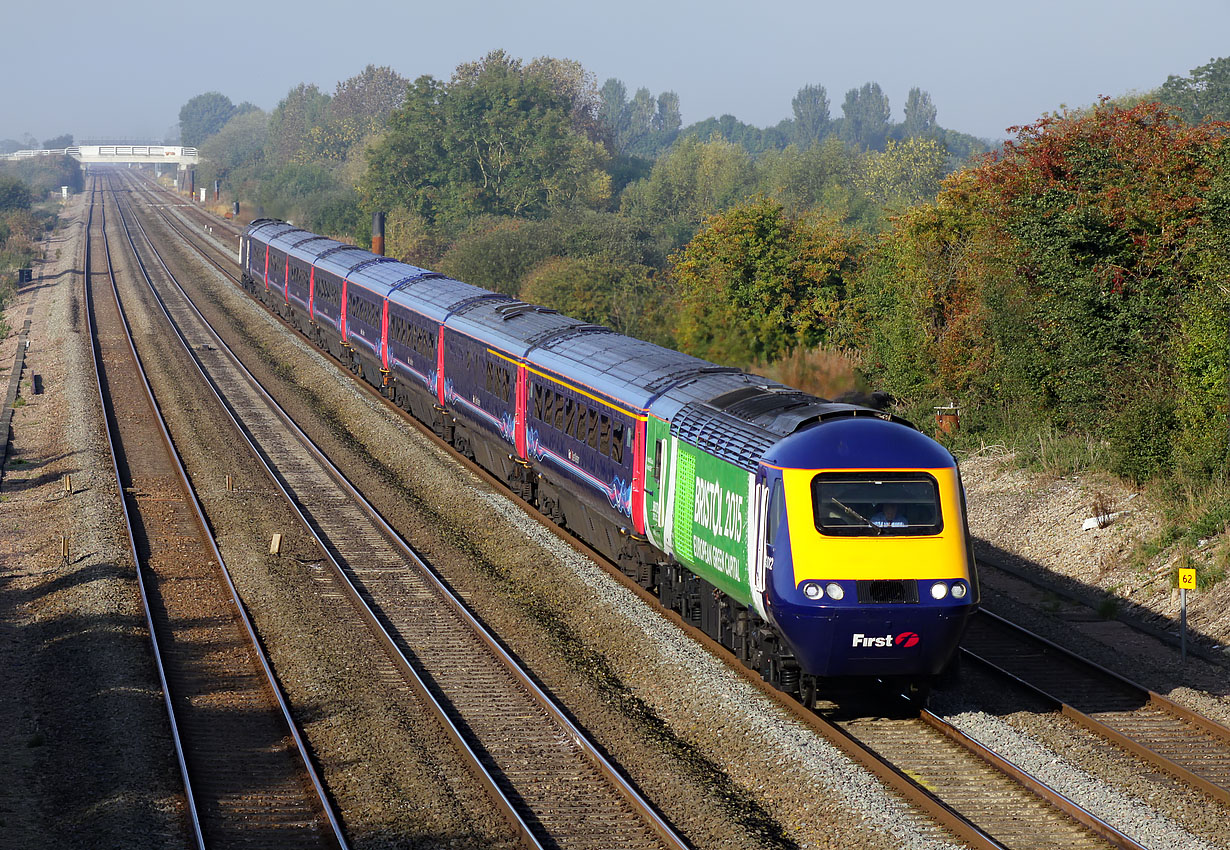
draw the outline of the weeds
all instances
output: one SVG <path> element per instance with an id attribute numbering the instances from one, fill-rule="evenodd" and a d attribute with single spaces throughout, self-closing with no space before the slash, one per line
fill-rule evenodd
<path id="1" fill-rule="evenodd" d="M 1121 600 L 1117 597 L 1113 595 L 1106 595 L 1099 603 L 1097 609 L 1098 616 L 1105 620 L 1112 620 L 1116 619 L 1119 613 L 1121 605 Z"/>
<path id="2" fill-rule="evenodd" d="M 1114 505 L 1109 495 L 1100 489 L 1095 491 L 1092 495 L 1090 508 L 1092 517 L 1096 519 L 1099 528 L 1103 528 L 1110 523 L 1110 516 L 1113 511 Z"/>
<path id="3" fill-rule="evenodd" d="M 1032 439 L 1020 443 L 1016 448 L 1017 462 L 1024 467 L 1056 477 L 1062 477 L 1085 471 L 1105 469 L 1108 458 L 1106 443 L 1092 435 L 1070 431 L 1063 431 L 1052 426 L 1048 426 L 1034 434 Z"/>

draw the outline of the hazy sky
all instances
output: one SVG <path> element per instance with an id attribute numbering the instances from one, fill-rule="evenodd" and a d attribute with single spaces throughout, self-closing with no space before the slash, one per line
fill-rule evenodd
<path id="1" fill-rule="evenodd" d="M 1230 4 L 1223 0 L 1033 0 L 1029 2 L 854 2 L 625 0 L 600 4 L 574 0 L 439 0 L 435 2 L 230 0 L 179 2 L 57 0 L 49 5 L 14 1 L 0 15 L 0 138 L 48 138 L 70 131 L 78 140 L 107 136 L 162 141 L 186 99 L 212 89 L 271 110 L 293 85 L 308 81 L 327 91 L 368 64 L 388 65 L 411 80 L 424 73 L 447 79 L 454 67 L 499 47 L 525 59 L 546 55 L 578 60 L 601 82 L 614 75 L 629 88 L 677 91 L 685 124 L 726 113 L 762 127 L 791 115 L 790 98 L 805 83 L 825 85 L 836 116 L 847 89 L 876 80 L 890 98 L 896 120 L 913 85 L 931 93 L 941 125 L 985 137 L 1003 138 L 1007 127 L 1030 122 L 1049 110 L 1092 103 L 1098 96 L 1145 90 L 1230 52 Z"/>

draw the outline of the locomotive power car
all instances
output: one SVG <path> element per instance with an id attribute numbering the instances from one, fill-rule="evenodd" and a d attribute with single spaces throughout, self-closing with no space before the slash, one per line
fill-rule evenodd
<path id="1" fill-rule="evenodd" d="M 979 596 L 959 471 L 952 454 L 906 421 L 882 411 L 822 399 L 737 369 L 723 367 L 269 219 L 253 220 L 239 241 L 244 286 L 289 323 L 552 519 L 619 564 L 622 570 L 772 683 L 808 703 L 843 684 L 877 680 L 924 693 L 950 663 Z"/>

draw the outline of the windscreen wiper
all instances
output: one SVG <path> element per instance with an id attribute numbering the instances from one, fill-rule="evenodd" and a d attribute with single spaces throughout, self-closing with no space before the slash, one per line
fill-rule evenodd
<path id="1" fill-rule="evenodd" d="M 853 509 L 834 498 L 830 498 L 830 502 L 836 506 L 848 515 L 860 521 L 864 526 L 877 529 L 877 533 L 879 533 L 880 527 L 874 524 L 865 517 Z"/>

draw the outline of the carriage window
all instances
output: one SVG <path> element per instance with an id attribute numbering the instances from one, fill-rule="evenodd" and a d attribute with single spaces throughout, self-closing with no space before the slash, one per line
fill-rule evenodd
<path id="1" fill-rule="evenodd" d="M 567 434 L 571 435 L 574 430 L 577 406 L 572 399 L 567 399 L 564 408 L 564 422 L 562 430 Z M 559 422 L 557 417 L 557 427 L 559 427 Z"/>
<path id="2" fill-rule="evenodd" d="M 625 427 L 623 423 L 615 421 L 612 427 L 612 433 L 610 457 L 617 463 L 622 464 L 624 451 L 624 437 Z"/>
<path id="3" fill-rule="evenodd" d="M 599 424 L 599 451 L 606 456 L 610 456 L 611 442 L 611 425 L 609 416 L 605 414 L 601 414 Z"/>
<path id="4" fill-rule="evenodd" d="M 586 420 L 588 412 L 588 408 L 583 403 L 577 402 L 577 421 L 575 430 L 572 435 L 580 442 L 585 442 L 587 433 L 586 426 Z"/>
<path id="5" fill-rule="evenodd" d="M 573 436 L 580 442 L 585 442 L 587 433 L 586 422 L 588 411 L 587 406 L 579 402 L 577 404 L 577 421 L 575 430 Z"/>
<path id="6" fill-rule="evenodd" d="M 920 472 L 876 472 L 863 473 L 820 473 L 811 481 L 816 528 L 823 534 L 845 536 L 933 535 L 942 532 L 943 522 L 939 502 L 938 486 L 933 476 Z"/>
<path id="7" fill-rule="evenodd" d="M 544 416 L 540 417 L 541 421 L 549 424 L 553 422 L 555 418 L 556 395 L 552 389 L 545 389 Z"/>
<path id="8" fill-rule="evenodd" d="M 588 415 L 588 437 L 587 442 L 590 448 L 596 450 L 599 448 L 599 441 L 598 412 L 594 409 L 590 409 Z"/>

